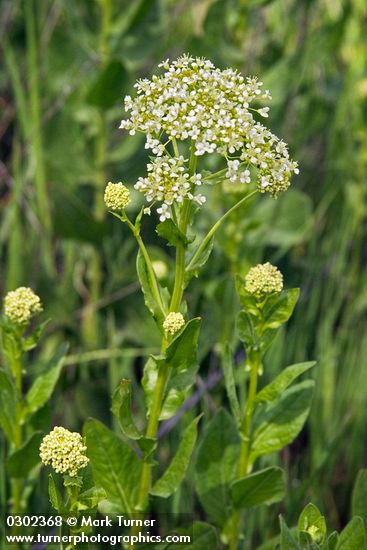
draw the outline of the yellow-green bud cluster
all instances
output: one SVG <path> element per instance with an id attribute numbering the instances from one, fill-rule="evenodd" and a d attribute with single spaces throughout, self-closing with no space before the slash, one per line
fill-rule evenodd
<path id="1" fill-rule="evenodd" d="M 68 474 L 72 477 L 76 476 L 79 469 L 83 468 L 88 464 L 89 460 L 85 455 L 86 447 L 80 434 L 76 432 L 72 432 L 62 427 L 57 426 L 47 435 L 43 439 L 40 448 L 40 458 L 45 465 L 51 465 L 55 472 L 64 474 Z"/>
<path id="2" fill-rule="evenodd" d="M 5 314 L 10 320 L 19 325 L 23 325 L 29 322 L 32 316 L 42 311 L 42 306 L 40 298 L 35 294 L 31 288 L 25 287 L 20 287 L 15 290 L 8 292 L 4 299 L 4 310 Z"/>
<path id="3" fill-rule="evenodd" d="M 163 327 L 165 331 L 171 333 L 169 334 L 174 334 L 180 330 L 185 324 L 185 321 L 183 315 L 179 312 L 170 312 L 166 317 L 164 323 L 163 322 Z"/>
<path id="4" fill-rule="evenodd" d="M 260 296 L 262 295 L 281 292 L 283 288 L 283 275 L 277 268 L 268 262 L 264 264 L 259 264 L 251 268 L 245 278 L 245 287 L 248 292 L 256 296 Z"/>
<path id="5" fill-rule="evenodd" d="M 109 182 L 105 189 L 104 197 L 104 201 L 107 207 L 112 210 L 123 210 L 130 202 L 130 192 L 128 188 L 120 182 L 116 183 Z"/>

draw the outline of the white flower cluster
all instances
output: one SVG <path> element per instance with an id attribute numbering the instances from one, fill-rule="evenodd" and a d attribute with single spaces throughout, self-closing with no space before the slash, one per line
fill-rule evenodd
<path id="1" fill-rule="evenodd" d="M 147 135 L 146 147 L 152 150 L 158 157 L 164 155 L 165 145 L 161 143 L 159 138 L 163 135 L 168 143 L 174 139 L 181 140 L 192 139 L 195 144 L 195 155 L 217 152 L 228 160 L 228 172 L 230 180 L 249 183 L 249 168 L 254 167 L 258 172 L 258 188 L 260 192 L 268 192 L 275 196 L 288 188 L 291 174 L 298 173 L 297 163 L 291 160 L 286 145 L 265 127 L 254 119 L 254 111 L 263 117 L 268 117 L 269 107 L 250 107 L 254 101 L 271 99 L 269 90 L 262 91 L 262 83 L 255 78 L 245 78 L 239 73 L 231 69 L 219 70 L 208 60 L 184 55 L 170 64 L 168 60 L 160 65 L 166 71 L 160 76 L 154 75 L 151 80 L 143 79 L 136 83 L 137 97 L 133 99 L 128 95 L 125 99 L 125 110 L 131 113 L 128 119 L 121 122 L 120 128 L 127 129 L 132 134 L 139 130 Z M 172 198 L 165 200 L 164 188 L 161 195 L 167 206 Z M 245 170 L 239 171 L 240 165 Z"/>
<path id="2" fill-rule="evenodd" d="M 160 215 L 160 222 L 172 216 L 169 208 L 173 203 L 182 203 L 186 197 L 200 205 L 205 202 L 205 197 L 200 194 L 194 195 L 193 188 L 201 184 L 201 178 L 195 175 L 190 182 L 188 173 L 186 170 L 185 161 L 182 156 L 176 157 L 171 157 L 166 155 L 156 157 L 152 162 L 147 165 L 148 175 L 144 178 L 140 177 L 135 185 L 135 189 L 144 193 L 148 202 L 156 201 L 162 202 L 162 206 L 156 210 Z"/>
<path id="3" fill-rule="evenodd" d="M 76 432 L 72 432 L 62 427 L 56 426 L 50 433 L 43 438 L 40 448 L 40 458 L 45 465 L 51 465 L 54 470 L 58 473 L 67 473 L 72 477 L 76 476 L 79 469 L 84 468 L 89 463 L 89 459 L 85 456 L 86 446 L 84 445 L 82 436 Z"/>
<path id="4" fill-rule="evenodd" d="M 226 173 L 226 177 L 228 178 L 231 183 L 240 183 L 247 184 L 251 182 L 250 173 L 249 169 L 240 170 L 240 161 L 237 159 L 233 160 L 228 160 L 227 167 L 228 165 L 228 169 Z"/>

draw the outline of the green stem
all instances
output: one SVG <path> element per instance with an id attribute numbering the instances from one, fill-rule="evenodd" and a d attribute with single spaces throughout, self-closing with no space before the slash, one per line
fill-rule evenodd
<path id="1" fill-rule="evenodd" d="M 158 285 L 155 274 L 149 254 L 142 239 L 138 230 L 133 224 L 128 217 L 125 212 L 123 212 L 121 218 L 128 226 L 132 232 L 135 238 L 146 263 L 154 297 L 161 310 L 162 313 L 165 317 L 166 313 L 165 308 L 162 300 Z"/>
<path id="2" fill-rule="evenodd" d="M 206 247 L 211 239 L 222 224 L 231 214 L 239 208 L 252 197 L 257 193 L 257 189 L 244 197 L 226 212 L 213 226 L 209 231 L 203 240 L 190 261 L 187 267 L 187 271 L 190 271 L 195 264 L 197 260 L 200 256 L 202 252 Z"/>
<path id="3" fill-rule="evenodd" d="M 241 441 L 238 474 L 238 480 L 246 476 L 249 469 L 251 425 L 255 403 L 255 399 L 257 390 L 257 385 L 258 373 L 261 366 L 261 357 L 259 352 L 253 352 L 249 354 L 248 362 L 250 369 L 250 373 L 249 388 L 241 427 L 240 431 L 241 435 Z M 241 527 L 241 513 L 237 511 L 232 515 L 231 530 L 231 536 L 229 546 L 230 550 L 237 550 L 240 529 Z"/>
<path id="4" fill-rule="evenodd" d="M 17 394 L 16 414 L 15 423 L 13 445 L 13 451 L 18 450 L 22 445 L 23 432 L 22 427 L 22 408 L 21 404 L 22 394 L 22 371 L 23 367 L 22 360 L 22 354 L 20 354 L 14 358 L 12 365 L 12 370 L 14 375 Z M 14 515 L 22 512 L 22 483 L 20 479 L 13 479 L 11 486 L 11 513 Z M 18 530 L 15 527 L 15 532 Z"/>
<path id="5" fill-rule="evenodd" d="M 158 425 L 164 399 L 165 392 L 171 371 L 172 366 L 164 362 L 162 367 L 158 371 L 157 381 L 154 389 L 153 398 L 150 410 L 146 436 L 150 438 L 155 438 L 157 434 Z M 176 251 L 176 260 L 175 281 L 169 311 L 178 311 L 182 300 L 184 288 L 185 264 L 185 254 L 186 248 L 184 243 L 180 242 L 177 246 Z M 138 497 L 137 501 L 136 510 L 140 511 L 146 508 L 151 480 L 151 465 L 144 462 L 143 466 Z M 186 237 L 187 229 L 189 224 L 191 208 L 191 200 L 185 199 L 181 212 L 180 223 L 180 230 Z M 195 173 L 197 160 L 195 153 L 195 144 L 192 143 L 190 155 L 189 168 L 189 178 Z M 161 353 L 164 353 L 169 343 L 168 339 L 165 336 L 162 341 Z"/>

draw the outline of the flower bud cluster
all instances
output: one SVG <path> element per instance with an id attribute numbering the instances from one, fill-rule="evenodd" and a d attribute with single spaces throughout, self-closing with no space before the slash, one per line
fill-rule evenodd
<path id="1" fill-rule="evenodd" d="M 179 331 L 185 324 L 185 321 L 183 315 L 179 312 L 170 312 L 166 317 L 164 322 L 163 325 L 164 330 L 172 335 Z"/>
<path id="2" fill-rule="evenodd" d="M 56 426 L 50 433 L 43 438 L 40 448 L 40 458 L 45 465 L 51 465 L 55 472 L 64 474 L 68 474 L 72 477 L 76 476 L 79 470 L 87 466 L 89 459 L 85 456 L 86 446 L 84 445 L 82 436 L 76 432 L 71 432 L 65 428 Z"/>
<path id="3" fill-rule="evenodd" d="M 20 287 L 15 290 L 8 292 L 4 300 L 4 310 L 5 314 L 10 320 L 19 325 L 23 325 L 28 323 L 32 316 L 42 311 L 42 305 L 39 296 L 35 294 L 31 288 L 27 287 Z"/>
<path id="4" fill-rule="evenodd" d="M 109 182 L 105 188 L 104 199 L 106 206 L 112 210 L 123 210 L 130 202 L 130 192 L 128 188 L 120 182 L 115 184 L 116 183 Z"/>
<path id="5" fill-rule="evenodd" d="M 280 293 L 283 288 L 283 275 L 277 268 L 268 262 L 264 264 L 259 264 L 249 270 L 245 278 L 245 288 L 249 293 L 259 297 L 267 294 Z"/>

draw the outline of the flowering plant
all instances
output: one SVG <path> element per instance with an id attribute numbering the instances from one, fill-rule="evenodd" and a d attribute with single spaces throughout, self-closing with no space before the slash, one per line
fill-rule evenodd
<path id="1" fill-rule="evenodd" d="M 186 428 L 176 453 L 165 472 L 157 480 L 153 474 L 154 456 L 158 445 L 157 434 L 159 422 L 175 415 L 195 381 L 198 365 L 196 356 L 201 318 L 190 318 L 183 294 L 193 276 L 197 276 L 210 256 L 215 234 L 230 215 L 257 193 L 268 193 L 275 198 L 289 187 L 292 173 L 298 173 L 297 163 L 290 159 L 287 146 L 260 122 L 256 117 L 268 117 L 269 107 L 260 107 L 262 102 L 270 99 L 270 94 L 257 79 L 244 77 L 232 69 L 218 70 L 210 61 L 184 55 L 175 61 L 162 63 L 163 75 L 138 81 L 136 98 L 127 97 L 124 102 L 130 118 L 122 121 L 121 128 L 132 134 L 140 132 L 146 135 L 146 148 L 152 152 L 145 177 L 140 177 L 133 187 L 145 196 L 148 206 L 144 205 L 133 223 L 129 216 L 130 190 L 122 183 L 107 185 L 104 198 L 110 212 L 128 226 L 138 244 L 137 270 L 146 305 L 154 318 L 162 337 L 160 354 L 151 356 L 145 366 L 142 382 L 146 397 L 147 425 L 143 433 L 137 429 L 131 410 L 131 382 L 123 379 L 114 393 L 112 408 L 125 439 L 121 439 L 96 420 L 87 421 L 85 432 L 88 451 L 95 480 L 105 491 L 115 508 L 130 513 L 148 510 L 151 496 L 166 498 L 176 492 L 186 473 L 195 444 L 200 417 L 195 418 Z M 220 505 L 222 540 L 236 549 L 241 523 L 240 508 L 278 500 L 282 494 L 283 474 L 276 468 L 250 474 L 255 457 L 265 453 L 254 447 L 249 439 L 256 396 L 255 380 L 262 369 L 262 356 L 274 333 L 290 316 L 299 291 L 283 291 L 282 273 L 268 263 L 251 269 L 245 280 L 237 285 L 244 309 L 239 318 L 238 327 L 240 338 L 245 342 L 250 380 L 249 396 L 243 416 L 235 394 L 230 364 L 231 351 L 226 354 L 226 379 L 230 381 L 230 401 L 237 415 L 238 428 L 223 410 L 211 422 L 199 448 L 197 466 L 197 487 L 200 500 L 211 518 L 217 520 L 212 507 Z M 198 244 L 190 231 L 196 213 L 205 203 L 205 185 L 238 183 L 243 186 L 243 197 L 217 220 Z M 150 216 L 154 205 L 160 220 L 155 230 L 176 250 L 175 276 L 171 288 L 162 287 L 140 231 L 145 214 Z M 233 438 L 228 444 L 234 448 L 241 439 L 240 463 L 236 466 L 238 450 L 231 460 L 231 473 L 226 491 L 231 492 L 230 483 L 238 482 L 231 503 L 223 508 L 220 495 L 216 495 L 217 478 L 209 471 L 219 454 L 206 447 L 217 436 L 221 452 L 226 453 L 226 437 Z M 282 443 L 288 444 L 301 428 L 308 412 L 312 382 L 291 389 L 305 393 L 298 421 Z M 275 481 L 275 489 L 268 488 L 266 496 L 243 504 L 243 493 L 252 482 L 263 484 L 265 480 L 269 484 Z M 275 385 L 284 389 L 298 376 L 311 367 L 310 363 L 290 367 Z M 219 169 L 207 171 L 208 156 L 213 157 Z M 258 401 L 275 403 L 281 392 L 275 389 L 271 398 Z M 123 495 L 114 487 L 117 473 L 123 489 Z M 109 449 L 108 463 L 102 459 L 103 449 Z M 223 423 L 224 432 L 218 432 L 217 422 Z M 110 469 L 111 462 L 116 465 L 116 476 Z M 224 470 L 224 466 L 217 459 L 217 466 Z"/>
<path id="2" fill-rule="evenodd" d="M 246 78 L 232 69 L 219 70 L 208 60 L 183 55 L 175 61 L 161 63 L 164 74 L 136 82 L 136 98 L 126 97 L 124 104 L 129 116 L 120 126 L 131 134 L 139 132 L 146 136 L 146 147 L 151 153 L 145 176 L 140 176 L 133 186 L 146 200 L 135 219 L 131 219 L 132 191 L 123 183 L 107 183 L 103 200 L 111 213 L 129 228 L 138 245 L 137 272 L 147 308 L 154 319 L 161 338 L 160 351 L 146 361 L 142 382 L 146 405 L 146 425 L 139 430 L 131 406 L 131 380 L 122 379 L 112 395 L 112 409 L 120 435 L 92 417 L 85 423 L 83 435 L 58 426 L 38 441 L 41 461 L 63 476 L 67 500 L 63 498 L 52 475 L 48 478 L 51 504 L 59 512 L 99 509 L 130 515 L 148 512 L 152 498 L 166 499 L 177 492 L 187 473 L 195 447 L 202 414 L 191 420 L 183 433 L 176 451 L 167 468 L 158 476 L 154 468 L 159 454 L 158 428 L 160 421 L 174 417 L 195 383 L 198 370 L 197 352 L 202 318 L 193 316 L 185 300 L 185 292 L 192 278 L 197 276 L 210 257 L 216 233 L 230 216 L 258 193 L 269 193 L 274 199 L 289 188 L 291 175 L 298 173 L 297 163 L 290 158 L 286 144 L 259 121 L 268 117 L 269 108 L 262 103 L 272 98 L 256 78 Z M 237 317 L 237 334 L 245 349 L 242 383 L 247 386 L 246 398 L 239 399 L 236 387 L 238 383 L 233 363 L 234 352 L 227 343 L 221 351 L 225 383 L 232 415 L 222 408 L 207 424 L 196 453 L 195 474 L 198 497 L 209 518 L 219 530 L 222 542 L 235 550 L 243 537 L 243 512 L 255 506 L 278 502 L 285 493 L 284 472 L 272 463 L 254 471 L 259 458 L 278 451 L 295 439 L 305 422 L 311 402 L 313 382 L 308 380 L 292 385 L 296 379 L 311 368 L 314 363 L 302 363 L 288 367 L 271 383 L 258 391 L 258 382 L 263 370 L 264 357 L 278 330 L 290 317 L 298 298 L 298 289 L 284 290 L 282 273 L 268 262 L 251 268 L 245 278 L 237 276 L 236 288 L 242 308 Z M 6 296 L 3 341 L 10 368 L 4 376 L 9 389 L 6 397 L 12 405 L 14 414 L 2 419 L 2 426 L 12 446 L 13 458 L 24 444 L 22 425 L 50 396 L 58 377 L 65 347 L 59 352 L 49 372 L 37 379 L 23 401 L 21 381 L 23 353 L 37 343 L 39 331 L 24 338 L 31 317 L 41 310 L 40 300 L 28 289 L 20 289 Z M 243 192 L 239 200 L 221 215 L 199 240 L 193 228 L 196 215 L 206 202 L 206 188 L 237 183 Z M 147 215 L 154 215 L 158 213 L 156 231 L 175 251 L 174 277 L 164 286 L 140 230 Z M 22 509 L 21 485 L 14 483 L 14 511 Z M 204 535 L 203 544 L 212 545 L 213 530 Z M 194 523 L 194 533 L 202 528 Z"/>

